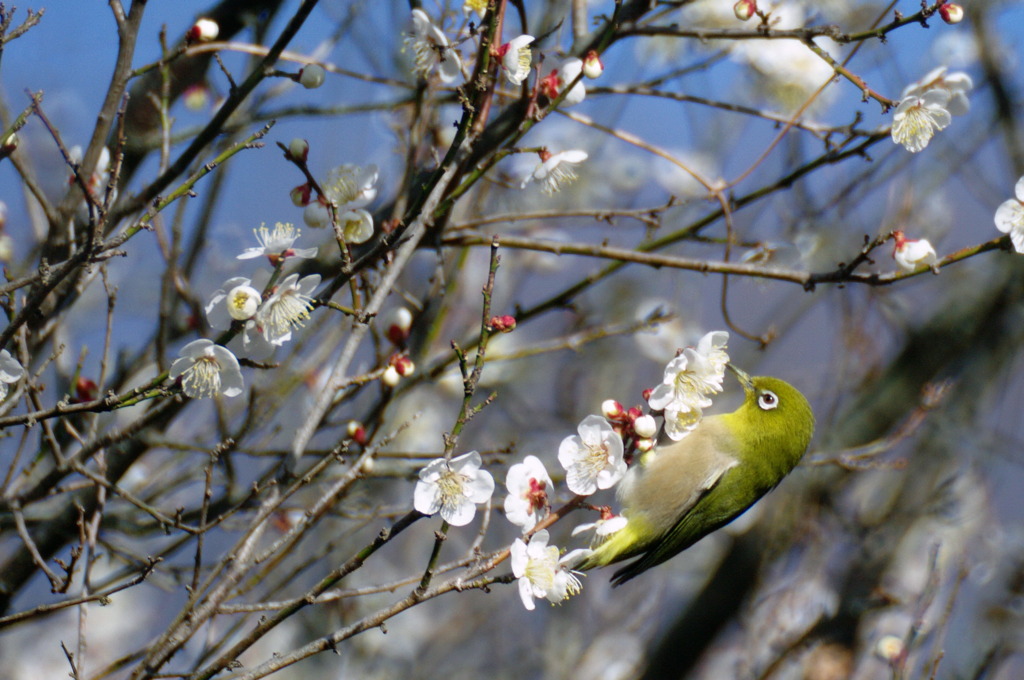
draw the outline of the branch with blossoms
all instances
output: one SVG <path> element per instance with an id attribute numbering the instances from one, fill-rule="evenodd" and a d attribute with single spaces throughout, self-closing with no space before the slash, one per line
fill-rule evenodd
<path id="1" fill-rule="evenodd" d="M 669 36 L 698 39 L 702 41 L 717 40 L 796 40 L 807 43 L 816 38 L 826 37 L 843 44 L 861 42 L 874 38 L 884 42 L 890 33 L 906 26 L 915 24 L 927 28 L 927 20 L 938 13 L 948 23 L 958 23 L 963 16 L 961 7 L 945 0 L 939 0 L 930 5 L 923 3 L 921 11 L 905 16 L 897 10 L 893 20 L 885 25 L 861 31 L 845 32 L 837 25 L 829 25 L 784 29 L 775 27 L 771 12 L 758 12 L 756 0 L 739 0 L 735 6 L 737 19 L 746 20 L 758 15 L 762 22 L 753 30 L 684 28 L 678 26 L 642 25 L 631 27 L 619 33 L 618 38 L 646 36 Z"/>

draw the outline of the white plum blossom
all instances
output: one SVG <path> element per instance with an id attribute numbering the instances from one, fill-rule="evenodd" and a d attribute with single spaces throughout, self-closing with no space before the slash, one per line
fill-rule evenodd
<path id="1" fill-rule="evenodd" d="M 242 349 L 247 357 L 268 357 L 273 351 L 275 346 L 266 341 L 258 329 L 255 318 L 262 298 L 259 292 L 247 277 L 233 277 L 224 282 L 223 286 L 213 294 L 204 309 L 210 326 L 217 330 L 228 330 L 236 320 L 245 322 L 240 333 Z"/>
<path id="2" fill-rule="evenodd" d="M 233 277 L 225 282 L 223 288 L 216 291 L 205 307 L 206 314 L 211 327 L 221 330 L 229 328 L 232 320 L 248 320 L 255 316 L 262 300 L 260 292 L 251 286 L 251 281 L 244 277 Z"/>
<path id="3" fill-rule="evenodd" d="M 945 108 L 952 115 L 956 116 L 965 115 L 969 110 L 969 100 L 966 93 L 973 88 L 973 82 L 969 75 L 963 72 L 947 73 L 947 67 L 943 66 L 934 69 L 919 80 L 907 86 L 901 94 L 901 100 L 911 96 L 920 96 L 931 90 L 941 90 L 946 92 L 951 96 Z"/>
<path id="4" fill-rule="evenodd" d="M 936 267 L 938 259 L 935 250 L 927 239 L 907 239 L 901 231 L 894 231 L 893 236 L 895 244 L 893 256 L 898 265 L 906 271 L 914 271 L 921 266 Z"/>
<path id="5" fill-rule="evenodd" d="M 1009 234 L 1016 252 L 1024 254 L 1024 177 L 1020 177 L 1015 186 L 1015 198 L 1006 200 L 997 208 L 994 218 L 995 224 L 999 231 Z"/>
<path id="6" fill-rule="evenodd" d="M 377 194 L 377 184 L 379 176 L 378 166 L 374 164 L 363 166 L 352 164 L 344 164 L 331 169 L 328 173 L 328 177 L 322 186 L 327 197 L 340 212 L 364 207 L 373 201 Z"/>
<path id="7" fill-rule="evenodd" d="M 321 281 L 320 275 L 316 274 L 299 279 L 299 274 L 291 274 L 278 285 L 272 294 L 260 308 L 255 318 L 256 324 L 268 343 L 279 346 L 291 339 L 292 329 L 296 327 L 303 327 L 313 307 L 311 294 Z"/>
<path id="8" fill-rule="evenodd" d="M 563 60 L 557 59 L 550 59 L 544 63 L 543 71 L 544 75 L 539 82 L 540 91 L 549 99 L 553 99 L 561 95 L 564 89 L 575 83 L 565 95 L 561 102 L 561 106 L 567 108 L 583 101 L 586 95 L 586 89 L 581 77 L 583 66 L 583 61 L 575 57 L 571 57 Z"/>
<path id="9" fill-rule="evenodd" d="M 247 248 L 236 258 L 240 260 L 251 259 L 265 255 L 276 264 L 276 258 L 282 258 L 295 257 L 305 259 L 312 258 L 317 255 L 318 248 L 294 249 L 292 246 L 302 232 L 289 223 L 276 222 L 272 230 L 264 223 L 258 228 L 253 230 L 259 246 Z"/>
<path id="10" fill-rule="evenodd" d="M 606 517 L 603 516 L 595 522 L 582 524 L 574 528 L 570 535 L 574 536 L 592 530 L 595 532 L 594 545 L 604 542 L 608 537 L 624 528 L 627 524 L 628 520 L 624 515 L 610 515 Z"/>
<path id="11" fill-rule="evenodd" d="M 25 373 L 24 369 L 18 361 L 6 350 L 0 350 L 0 400 L 5 399 L 8 393 L 9 385 L 16 383 Z"/>
<path id="12" fill-rule="evenodd" d="M 227 397 L 233 397 L 243 393 L 244 383 L 237 359 L 228 349 L 208 339 L 199 339 L 189 343 L 180 350 L 178 358 L 170 366 L 169 377 L 173 380 L 181 379 L 183 393 L 193 398 L 208 398 L 220 393 Z"/>
<path id="13" fill-rule="evenodd" d="M 520 188 L 524 188 L 531 180 L 542 184 L 542 190 L 549 195 L 554 194 L 563 186 L 577 180 L 577 174 L 572 166 L 583 162 L 588 158 L 588 154 L 581 150 L 568 150 L 553 154 L 545 150 L 540 151 L 541 162 L 535 168 L 532 173 L 521 182 Z"/>
<path id="14" fill-rule="evenodd" d="M 951 114 L 947 109 L 951 96 L 948 91 L 941 89 L 932 89 L 920 94 L 911 94 L 901 100 L 894 113 L 891 134 L 893 140 L 914 154 L 926 148 L 935 132 L 946 128 L 951 122 Z"/>
<path id="15" fill-rule="evenodd" d="M 442 458 L 431 461 L 419 473 L 419 479 L 414 490 L 414 508 L 427 516 L 440 512 L 442 518 L 451 526 L 464 526 L 474 519 L 477 504 L 487 502 L 493 494 L 494 481 L 490 473 L 480 469 L 483 460 L 478 452 L 473 451 L 447 461 Z"/>
<path id="16" fill-rule="evenodd" d="M 531 530 L 537 523 L 548 506 L 548 494 L 553 488 L 553 484 L 542 462 L 536 456 L 528 455 L 519 463 L 510 467 L 506 477 L 506 487 L 509 492 L 504 501 L 504 509 L 508 520 L 521 528 L 525 532 Z"/>
<path id="17" fill-rule="evenodd" d="M 488 0 L 464 0 L 463 7 L 463 12 L 468 15 L 474 12 L 481 18 L 485 16 L 488 4 Z"/>
<path id="18" fill-rule="evenodd" d="M 498 48 L 498 54 L 501 59 L 501 64 L 507 80 L 514 85 L 520 85 L 528 76 L 531 68 L 532 58 L 532 52 L 529 46 L 536 39 L 532 36 L 524 34 L 516 37 Z"/>
<path id="19" fill-rule="evenodd" d="M 360 244 L 365 242 L 371 238 L 374 230 L 373 219 L 369 212 L 364 209 L 356 209 L 344 213 L 338 216 L 338 222 L 342 232 L 342 236 L 345 243 L 354 244 Z"/>
<path id="20" fill-rule="evenodd" d="M 703 335 L 696 348 L 687 348 L 666 366 L 662 382 L 652 390 L 648 402 L 651 409 L 664 411 L 666 433 L 672 439 L 678 441 L 691 431 L 701 419 L 703 410 L 713 403 L 707 395 L 721 392 L 728 355 L 725 350 L 729 334 L 719 330 Z"/>
<path id="21" fill-rule="evenodd" d="M 578 435 L 568 436 L 559 445 L 558 461 L 566 470 L 566 484 L 574 494 L 589 495 L 600 489 L 608 489 L 622 479 L 628 469 L 624 460 L 624 447 L 621 437 L 604 417 L 589 414 L 578 426 Z"/>
<path id="22" fill-rule="evenodd" d="M 412 50 L 414 57 L 414 72 L 425 78 L 436 65 L 441 82 L 448 84 L 456 80 L 461 74 L 462 64 L 458 53 L 451 47 L 447 38 L 441 29 L 434 24 L 427 13 L 419 8 L 412 10 L 412 32 L 405 40 L 405 44 Z"/>
<path id="23" fill-rule="evenodd" d="M 321 184 L 324 195 L 306 205 L 303 215 L 304 222 L 309 226 L 315 228 L 322 228 L 331 224 L 327 203 L 332 203 L 340 223 L 344 214 L 364 207 L 376 199 L 379 170 L 375 164 L 364 166 L 352 164 L 344 164 L 331 169 L 326 180 Z"/>
<path id="24" fill-rule="evenodd" d="M 549 535 L 546 530 L 541 530 L 532 536 L 528 544 L 521 539 L 516 539 L 510 549 L 510 558 L 513 576 L 517 578 L 520 596 L 525 608 L 531 611 L 535 609 L 534 599 L 543 598 L 553 603 L 558 603 L 580 592 L 581 586 L 580 581 L 567 566 L 577 560 L 576 550 L 560 559 L 558 547 L 548 545 Z"/>

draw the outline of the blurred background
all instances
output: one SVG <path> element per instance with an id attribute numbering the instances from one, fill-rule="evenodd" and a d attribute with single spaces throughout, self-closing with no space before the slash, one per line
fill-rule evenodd
<path id="1" fill-rule="evenodd" d="M 816 37 L 816 43 L 870 89 L 867 94 L 799 40 L 770 37 L 773 31 L 830 25 L 851 36 L 922 11 L 920 2 L 782 0 L 768 7 L 767 39 L 726 0 L 682 2 L 509 2 L 503 37 L 535 35 L 534 62 L 599 48 L 604 68 L 581 103 L 523 123 L 536 72 L 521 91 L 499 75 L 484 128 L 458 178 L 464 185 L 399 272 L 388 230 L 410 223 L 456 133 L 478 55 L 480 17 L 457 2 L 319 1 L 291 39 L 273 69 L 213 130 L 208 124 L 309 3 L 286 0 L 181 2 L 146 5 L 130 60 L 122 170 L 104 235 L 114 238 L 211 160 L 274 121 L 260 145 L 235 151 L 105 259 L 82 266 L 7 343 L 30 376 L 4 403 L 0 447 L 0 652 L 8 677 L 105 677 L 552 678 L 1015 678 L 1024 673 L 1022 455 L 1024 259 L 996 229 L 992 216 L 1024 172 L 1023 2 L 963 0 L 964 21 L 950 26 L 937 15 L 847 43 Z M 448 531 L 435 584 L 455 578 L 520 535 L 501 513 L 506 469 L 529 453 L 544 460 L 565 502 L 557 445 L 606 399 L 639 406 L 675 352 L 715 329 L 729 330 L 731 359 L 751 374 L 779 376 L 801 389 L 816 410 L 817 432 L 801 467 L 741 519 L 634 581 L 613 590 L 601 570 L 587 573 L 581 594 L 557 606 L 524 611 L 514 582 L 441 594 L 377 619 L 415 589 L 430 559 L 440 518 L 421 519 L 328 587 L 325 596 L 262 633 L 259 621 L 284 611 L 411 510 L 416 470 L 445 451 L 445 434 L 458 431 L 457 453 L 479 450 L 498 487 L 473 524 Z M 19 130 L 16 154 L 0 161 L 0 189 L 12 251 L 3 263 L 9 283 L 69 257 L 88 217 L 55 221 L 39 199 L 60 205 L 71 173 L 53 138 L 88 149 L 123 45 L 109 4 L 57 2 L 0 53 L 0 128 L 7 131 L 37 92 L 50 128 L 36 114 Z M 383 285 L 389 294 L 351 358 L 350 376 L 368 376 L 335 393 L 299 464 L 312 475 L 298 483 L 280 471 L 357 325 L 348 314 L 322 305 L 276 354 L 243 362 L 244 397 L 189 402 L 161 392 L 125 408 L 32 418 L 30 413 L 125 392 L 160 375 L 190 340 L 217 337 L 202 309 L 231 276 L 265 283 L 273 271 L 265 259 L 237 260 L 262 223 L 293 222 L 302 230 L 295 247 L 319 247 L 316 259 L 287 261 L 285 272 L 320 273 L 337 306 L 359 310 Z M 308 228 L 288 192 L 308 180 L 275 144 L 308 140 L 308 170 L 321 183 L 341 164 L 377 165 L 373 240 L 341 250 L 330 229 Z M 940 65 L 970 76 L 969 108 L 915 154 L 890 139 L 893 112 L 881 106 Z M 473 404 L 495 398 L 463 427 L 457 424 L 465 390 L 452 346 L 476 348 L 493 234 L 503 238 L 490 313 L 516 316 L 516 330 L 493 337 Z M 411 4 L 422 7 L 460 51 L 466 73 L 453 84 L 416 76 L 409 44 Z M 587 151 L 576 180 L 550 196 L 530 176 L 540 149 Z M 950 257 L 937 273 L 900 274 L 887 235 L 897 229 Z M 216 17 L 221 32 L 208 52 L 196 44 L 162 70 L 151 67 L 202 17 Z M 609 248 L 674 256 L 677 262 L 737 263 L 731 274 L 622 262 Z M 586 545 L 570 529 L 595 515 L 580 511 L 551 526 L 552 542 L 567 549 Z M 387 388 L 377 379 L 396 351 L 413 359 L 416 373 Z M 413 313 L 409 339 L 392 344 L 383 320 L 399 306 Z M 309 653 L 278 671 L 274 661 L 345 630 L 334 653 Z M 308 90 L 287 77 L 309 61 L 327 67 L 324 86 Z M 2 289 L 9 324 L 23 306 L 37 279 Z M 729 377 L 712 412 L 732 410 L 742 395 Z M 39 560 L 67 577 L 65 593 L 54 593 Z M 209 671 L 242 640 L 238 666 Z M 8 39 L 27 11 L 8 7 Z M 54 463 L 57 444 L 84 469 Z M 616 7 L 631 14 L 614 30 L 605 28 Z M 79 606 L 56 606 L 108 590 L 111 595 Z"/>

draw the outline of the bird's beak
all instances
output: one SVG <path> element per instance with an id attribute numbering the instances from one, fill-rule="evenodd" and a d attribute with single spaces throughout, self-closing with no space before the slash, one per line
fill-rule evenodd
<path id="1" fill-rule="evenodd" d="M 729 369 L 734 373 L 747 394 L 753 392 L 754 388 L 751 377 L 747 373 L 736 367 L 733 363 L 730 362 L 725 365 Z"/>

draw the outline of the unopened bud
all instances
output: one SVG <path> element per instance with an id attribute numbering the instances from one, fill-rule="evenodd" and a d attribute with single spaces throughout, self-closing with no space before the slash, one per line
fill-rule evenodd
<path id="1" fill-rule="evenodd" d="M 306 207 L 303 214 L 304 223 L 311 228 L 324 228 L 330 224 L 330 215 L 326 207 L 318 201 L 312 201 Z"/>
<path id="2" fill-rule="evenodd" d="M 401 377 L 407 377 L 415 373 L 415 364 L 408 356 L 402 355 L 395 355 L 392 359 L 392 364 Z"/>
<path id="3" fill-rule="evenodd" d="M 98 388 L 94 380 L 80 376 L 76 379 L 75 388 L 75 401 L 79 403 L 95 400 L 97 396 Z"/>
<path id="4" fill-rule="evenodd" d="M 13 240 L 10 235 L 4 233 L 0 233 L 0 262 L 8 262 L 12 260 L 13 254 Z"/>
<path id="5" fill-rule="evenodd" d="M 655 419 L 649 415 L 642 415 L 634 420 L 633 427 L 635 433 L 639 438 L 648 439 L 653 438 L 657 432 L 657 425 Z"/>
<path id="6" fill-rule="evenodd" d="M 300 185 L 292 189 L 289 195 L 294 206 L 301 207 L 307 206 L 311 203 L 312 197 L 312 188 L 307 182 L 306 184 Z"/>
<path id="7" fill-rule="evenodd" d="M 401 379 L 401 376 L 393 365 L 389 365 L 384 372 L 381 379 L 384 384 L 389 387 L 393 387 L 397 386 Z"/>
<path id="8" fill-rule="evenodd" d="M 516 328 L 516 318 L 510 315 L 503 315 L 501 316 L 495 316 L 491 318 L 488 324 L 494 332 L 508 333 Z"/>
<path id="9" fill-rule="evenodd" d="M 886 635 L 879 639 L 875 647 L 875 653 L 881 658 L 890 663 L 897 663 L 905 652 L 905 645 L 903 641 L 900 637 L 893 635 Z"/>
<path id="10" fill-rule="evenodd" d="M 320 87 L 323 83 L 325 79 L 325 69 L 321 66 L 317 64 L 308 64 L 299 70 L 298 78 L 298 82 L 304 87 L 308 89 L 315 89 Z"/>
<path id="11" fill-rule="evenodd" d="M 309 145 L 305 139 L 300 138 L 294 138 L 289 142 L 288 150 L 291 160 L 302 162 L 304 162 L 308 159 Z"/>
<path id="12" fill-rule="evenodd" d="M 963 9 L 960 5 L 953 3 L 943 3 L 938 9 L 939 14 L 945 23 L 950 24 L 956 24 L 962 21 L 964 14 Z"/>
<path id="13" fill-rule="evenodd" d="M 743 21 L 747 21 L 757 13 L 757 9 L 756 0 L 738 0 L 734 6 L 734 13 L 737 19 Z"/>
<path id="14" fill-rule="evenodd" d="M 406 307 L 399 307 L 391 310 L 385 319 L 385 333 L 390 342 L 397 347 L 404 347 L 410 332 L 412 321 L 412 314 Z"/>
<path id="15" fill-rule="evenodd" d="M 201 18 L 193 25 L 186 35 L 186 39 L 191 42 L 202 42 L 215 40 L 219 33 L 219 26 L 215 21 L 205 18 Z"/>
<path id="16" fill-rule="evenodd" d="M 201 111 L 207 107 L 210 98 L 208 89 L 203 84 L 197 84 L 187 87 L 182 96 L 183 101 L 186 108 L 191 111 Z"/>
<path id="17" fill-rule="evenodd" d="M 637 450 L 641 453 L 646 453 L 650 451 L 654 448 L 655 443 L 654 439 L 645 438 L 637 440 L 635 445 Z"/>
<path id="18" fill-rule="evenodd" d="M 19 139 L 16 133 L 12 132 L 3 139 L 0 143 L 0 159 L 5 158 L 12 154 L 17 148 L 19 143 Z"/>
<path id="19" fill-rule="evenodd" d="M 367 441 L 367 433 L 362 423 L 352 419 L 347 425 L 347 434 L 352 440 L 361 445 L 365 445 Z"/>
<path id="20" fill-rule="evenodd" d="M 605 67 L 598 54 L 595 50 L 589 50 L 584 57 L 582 71 L 585 77 L 591 79 L 595 79 L 601 76 Z"/>
<path id="21" fill-rule="evenodd" d="M 619 419 L 624 413 L 624 408 L 620 403 L 613 399 L 609 399 L 602 402 L 601 409 L 602 413 L 606 418 L 613 419 Z"/>

